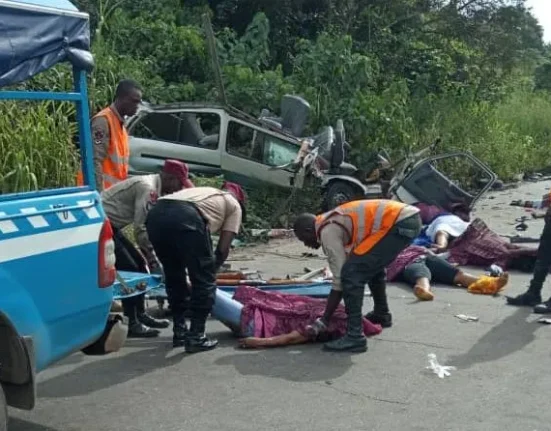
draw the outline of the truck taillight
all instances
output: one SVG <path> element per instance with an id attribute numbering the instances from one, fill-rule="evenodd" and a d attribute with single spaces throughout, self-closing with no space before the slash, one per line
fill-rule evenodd
<path id="1" fill-rule="evenodd" d="M 108 219 L 106 219 L 103 225 L 100 233 L 98 253 L 98 273 L 99 287 L 104 288 L 111 286 L 115 281 L 116 276 L 115 261 L 115 246 L 113 238 L 113 231 L 110 223 Z"/>

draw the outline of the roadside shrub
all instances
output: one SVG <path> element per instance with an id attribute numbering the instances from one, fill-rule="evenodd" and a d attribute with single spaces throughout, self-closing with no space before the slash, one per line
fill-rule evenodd
<path id="1" fill-rule="evenodd" d="M 0 115 L 0 193 L 9 193 L 67 186 L 74 184 L 78 163 L 78 155 L 73 140 L 77 133 L 76 125 L 69 119 L 74 118 L 74 108 L 71 104 L 50 102 L 38 104 L 34 103 L 12 102 L 0 101 L 2 115 Z"/>

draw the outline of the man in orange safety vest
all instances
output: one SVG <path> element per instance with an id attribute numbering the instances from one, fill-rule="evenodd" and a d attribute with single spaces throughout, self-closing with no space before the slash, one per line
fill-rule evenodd
<path id="1" fill-rule="evenodd" d="M 347 335 L 337 340 L 329 342 L 324 345 L 325 350 L 363 352 L 367 350 L 367 342 L 363 333 L 362 318 L 362 308 L 365 284 L 369 285 L 374 303 L 374 310 L 365 316 L 369 321 L 389 328 L 392 324 L 392 317 L 389 311 L 386 294 L 385 268 L 418 236 L 422 228 L 422 222 L 417 208 L 396 201 L 384 200 L 361 200 L 344 204 L 324 214 L 316 216 L 312 214 L 301 214 L 294 223 L 295 235 L 307 246 L 313 248 L 322 247 L 328 258 L 329 265 L 333 275 L 333 285 L 327 303 L 324 315 L 309 326 L 309 331 L 316 335 L 326 329 L 333 314 L 343 298 L 348 319 L 347 326 Z"/>
<path id="2" fill-rule="evenodd" d="M 131 80 L 121 80 L 117 86 L 113 103 L 94 116 L 91 122 L 93 145 L 93 155 L 96 186 L 98 193 L 121 181 L 126 180 L 128 176 L 129 152 L 128 134 L 124 124 L 125 117 L 130 117 L 136 114 L 139 105 L 142 99 L 142 92 L 138 84 Z M 77 179 L 77 185 L 83 185 L 83 178 L 82 171 L 78 172 Z"/>

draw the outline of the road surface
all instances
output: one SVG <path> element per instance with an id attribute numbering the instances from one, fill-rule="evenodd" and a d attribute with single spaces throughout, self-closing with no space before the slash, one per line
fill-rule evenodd
<path id="1" fill-rule="evenodd" d="M 503 298 L 474 296 L 460 289 L 437 287 L 435 302 L 419 304 L 406 286 L 392 285 L 389 289 L 390 304 L 396 325 L 369 341 L 369 352 L 360 355 L 332 354 L 321 351 L 319 344 L 264 351 L 240 351 L 224 326 L 210 321 L 207 330 L 221 339 L 221 347 L 211 352 L 189 355 L 171 348 L 171 330 L 164 331 L 162 338 L 143 341 L 130 340 L 121 352 L 104 357 L 91 357 L 75 354 L 41 374 L 39 378 L 37 407 L 33 412 L 11 411 L 10 431 L 127 431 L 298 430 L 333 431 L 341 429 L 366 430 L 551 431 L 551 412 L 549 408 L 551 327 L 539 324 L 529 310 L 508 307 Z M 307 250 L 292 240 L 280 240 L 254 248 L 239 249 L 232 255 L 242 261 L 231 263 L 236 268 L 261 269 L 267 277 L 303 273 L 304 267 L 315 268 L 325 265 L 321 258 L 301 257 Z M 513 221 L 525 211 L 507 206 L 509 200 L 538 198 L 550 185 L 548 181 L 489 195 L 478 207 L 476 213 L 500 234 L 515 234 Z M 425 370 L 428 353 L 435 353 L 441 363 L 458 367 L 449 378 L 441 379 Z M 522 293 L 529 280 L 529 274 L 513 274 L 507 293 Z M 543 222 L 530 222 L 527 235 L 538 236 Z M 460 313 L 478 316 L 479 322 L 464 322 L 453 316 Z M 365 309 L 370 308 L 370 299 L 366 296 Z M 544 294 L 551 295 L 547 285 Z"/>

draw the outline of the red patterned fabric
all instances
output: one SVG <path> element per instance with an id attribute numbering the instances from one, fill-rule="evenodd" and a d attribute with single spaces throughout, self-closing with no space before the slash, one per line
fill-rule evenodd
<path id="1" fill-rule="evenodd" d="M 522 258 L 535 258 L 537 254 L 537 250 L 512 244 L 508 241 L 489 229 L 488 227 L 481 219 L 477 218 L 472 222 L 464 233 L 458 238 L 453 241 L 449 249 L 450 254 L 449 261 L 461 265 L 472 265 L 485 267 L 495 263 L 505 269 L 510 268 L 514 260 Z"/>
<path id="2" fill-rule="evenodd" d="M 407 266 L 418 258 L 425 255 L 429 253 L 428 249 L 424 247 L 412 245 L 403 250 L 387 268 L 387 280 L 391 281 L 395 280 L 398 276 Z"/>
<path id="3" fill-rule="evenodd" d="M 254 321 L 254 337 L 265 338 L 286 334 L 295 330 L 306 336 L 306 326 L 323 315 L 326 304 L 325 300 L 270 291 L 268 292 L 248 286 L 239 286 L 234 295 L 234 299 L 244 305 L 241 314 L 241 325 L 244 333 L 248 331 L 249 322 Z M 346 332 L 346 314 L 344 308 L 341 304 L 335 312 L 328 328 L 328 334 L 330 338 L 336 338 L 344 336 Z M 376 325 L 364 318 L 363 323 L 365 336 L 378 335 L 382 330 L 380 325 Z"/>

